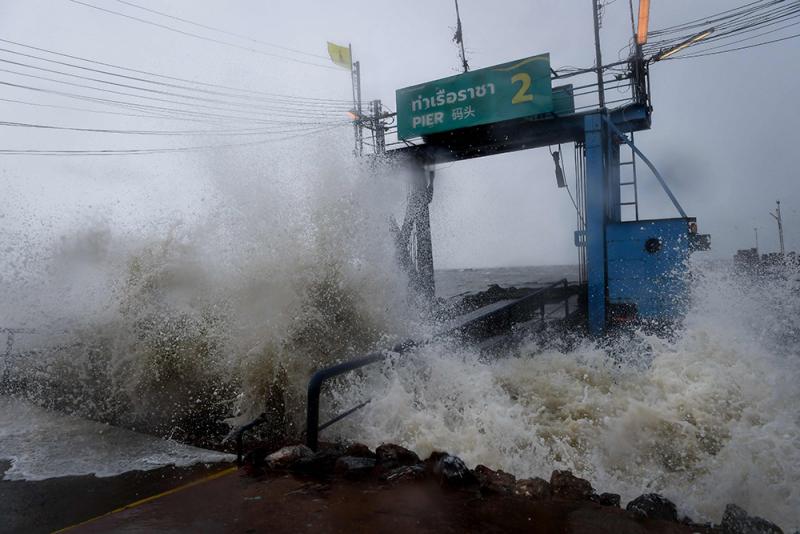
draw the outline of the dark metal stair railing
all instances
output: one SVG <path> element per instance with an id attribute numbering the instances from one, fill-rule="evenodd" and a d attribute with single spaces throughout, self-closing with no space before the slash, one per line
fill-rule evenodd
<path id="1" fill-rule="evenodd" d="M 391 350 L 377 352 L 317 371 L 309 381 L 308 392 L 306 435 L 308 447 L 313 450 L 317 450 L 319 432 L 366 406 L 371 400 L 371 398 L 350 409 L 334 417 L 320 426 L 319 421 L 319 403 L 322 385 L 329 379 L 334 377 L 383 360 L 391 354 L 400 354 L 423 343 L 410 340 L 394 346 Z M 517 300 L 515 304 L 525 301 L 539 300 L 540 319 L 544 320 L 549 314 L 545 315 L 544 308 L 548 293 L 556 287 L 563 286 L 564 290 L 564 306 L 565 318 L 569 316 L 569 308 L 568 279 L 563 279 L 543 287 L 536 291 Z M 487 316 L 482 316 L 434 335 L 428 342 L 465 330 L 472 325 L 486 320 Z M 490 315 L 502 312 L 502 309 L 493 311 Z"/>
<path id="2" fill-rule="evenodd" d="M 313 374 L 308 384 L 306 424 L 306 442 L 309 448 L 316 451 L 319 441 L 319 432 L 354 413 L 367 405 L 371 398 L 319 425 L 320 399 L 323 384 L 328 380 L 335 377 L 384 360 L 392 354 L 402 354 L 410 349 L 441 338 L 468 331 L 472 327 L 503 313 L 513 306 L 521 306 L 529 308 L 532 315 L 536 309 L 542 321 L 551 314 L 545 315 L 544 309 L 549 295 L 554 289 L 562 285 L 564 292 L 564 308 L 565 318 L 569 316 L 569 282 L 563 279 L 538 289 L 530 294 L 515 300 L 509 305 L 445 330 L 424 341 L 407 340 L 397 344 L 389 349 L 378 351 L 319 370 Z M 234 433 L 237 450 L 237 462 L 241 464 L 243 451 L 243 433 L 267 421 L 260 415 L 257 419 L 241 427 Z"/>

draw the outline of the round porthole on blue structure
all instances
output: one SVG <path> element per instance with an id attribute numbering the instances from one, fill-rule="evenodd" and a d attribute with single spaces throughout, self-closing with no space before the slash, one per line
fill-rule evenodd
<path id="1" fill-rule="evenodd" d="M 658 238 L 653 237 L 646 240 L 645 245 L 645 249 L 648 253 L 653 254 L 657 252 L 661 249 L 662 245 L 661 240 Z"/>

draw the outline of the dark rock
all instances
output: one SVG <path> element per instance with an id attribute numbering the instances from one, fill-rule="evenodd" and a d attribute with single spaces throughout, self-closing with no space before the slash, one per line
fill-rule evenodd
<path id="1" fill-rule="evenodd" d="M 713 532 L 719 532 L 719 529 L 715 529 L 714 525 L 710 522 L 702 523 L 698 523 L 693 520 L 688 516 L 684 516 L 679 522 L 683 525 L 692 528 L 696 532 L 700 531 Z"/>
<path id="2" fill-rule="evenodd" d="M 386 471 L 396 469 L 397 467 L 414 465 L 420 463 L 420 460 L 416 453 L 398 445 L 390 444 L 383 444 L 375 450 L 377 463 L 380 469 Z"/>
<path id="3" fill-rule="evenodd" d="M 441 485 L 451 487 L 462 487 L 477 482 L 475 477 L 462 460 L 457 457 L 444 452 L 434 452 L 426 461 L 426 465 L 429 472 L 438 480 Z"/>
<path id="4" fill-rule="evenodd" d="M 492 284 L 485 290 L 478 293 L 466 295 L 461 298 L 460 302 L 454 304 L 452 308 L 462 313 L 466 313 L 501 300 L 522 298 L 534 292 L 539 288 L 530 288 L 502 287 L 496 284 Z"/>
<path id="5" fill-rule="evenodd" d="M 603 506 L 617 507 L 618 509 L 621 505 L 621 499 L 620 495 L 611 493 L 601 493 L 598 497 L 597 502 Z"/>
<path id="6" fill-rule="evenodd" d="M 375 459 L 377 454 L 368 448 L 370 447 L 360 443 L 354 443 L 347 446 L 344 452 L 344 455 L 359 458 L 370 458 Z"/>
<path id="7" fill-rule="evenodd" d="M 722 520 L 721 527 L 724 534 L 783 534 L 783 531 L 776 525 L 762 518 L 754 516 L 749 516 L 745 510 L 733 504 L 727 504 Z"/>
<path id="8" fill-rule="evenodd" d="M 263 474 L 266 465 L 267 449 L 263 447 L 259 447 L 245 454 L 243 458 L 242 465 L 244 472 L 249 475 L 252 476 Z"/>
<path id="9" fill-rule="evenodd" d="M 552 495 L 551 485 L 543 479 L 536 477 L 535 478 L 518 480 L 515 485 L 514 491 L 515 495 L 521 496 L 537 500 L 551 499 Z"/>
<path id="10" fill-rule="evenodd" d="M 569 471 L 556 471 L 552 471 L 550 482 L 551 489 L 555 497 L 572 500 L 588 500 L 593 493 L 593 489 L 590 483 L 583 479 L 576 477 Z"/>
<path id="11" fill-rule="evenodd" d="M 424 478 L 426 474 L 425 466 L 421 464 L 409 466 L 403 466 L 387 472 L 380 476 L 380 479 L 387 482 L 397 482 L 405 480 L 418 480 Z"/>
<path id="12" fill-rule="evenodd" d="M 285 446 L 269 455 L 263 460 L 268 468 L 277 470 L 290 468 L 299 461 L 310 457 L 314 454 L 311 449 L 304 445 Z"/>
<path id="13" fill-rule="evenodd" d="M 653 519 L 660 519 L 674 522 L 678 522 L 676 506 L 673 502 L 658 494 L 653 493 L 649 494 L 644 494 L 629 502 L 626 507 L 626 510 L 635 514 L 641 517 Z"/>
<path id="14" fill-rule="evenodd" d="M 292 464 L 291 469 L 297 472 L 313 476 L 323 476 L 330 475 L 334 470 L 336 462 L 344 453 L 343 449 L 339 448 L 328 448 L 319 451 L 310 456 L 302 457 Z"/>
<path id="15" fill-rule="evenodd" d="M 335 473 L 346 478 L 359 478 L 368 475 L 372 472 L 376 465 L 376 459 L 350 456 L 341 456 L 336 460 L 334 468 Z"/>
<path id="16" fill-rule="evenodd" d="M 479 465 L 472 471 L 478 481 L 481 491 L 487 493 L 510 494 L 514 493 L 516 480 L 514 476 L 501 470 L 495 471 L 483 465 Z"/>

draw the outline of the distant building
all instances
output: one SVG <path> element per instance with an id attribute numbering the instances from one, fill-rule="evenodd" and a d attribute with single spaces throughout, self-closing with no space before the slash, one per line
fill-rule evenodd
<path id="1" fill-rule="evenodd" d="M 758 251 L 756 248 L 738 250 L 734 257 L 734 265 L 737 270 L 743 273 L 754 274 L 765 274 L 768 272 L 774 272 L 783 271 L 782 267 L 789 267 L 800 268 L 800 257 L 794 251 L 783 254 L 776 252 L 766 253 L 759 256 Z"/>
<path id="2" fill-rule="evenodd" d="M 753 272 L 757 271 L 760 261 L 758 250 L 754 247 L 749 249 L 744 249 L 738 250 L 734 257 L 734 265 L 737 269 L 748 272 Z"/>

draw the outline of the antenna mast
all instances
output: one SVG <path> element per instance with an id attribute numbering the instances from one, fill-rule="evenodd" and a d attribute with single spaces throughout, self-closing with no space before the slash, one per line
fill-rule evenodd
<path id="1" fill-rule="evenodd" d="M 463 35 L 459 9 L 458 0 L 454 0 L 457 18 L 457 25 L 455 33 L 453 39 L 453 41 L 460 45 L 460 58 L 462 63 L 462 67 L 464 72 L 468 72 L 469 66 L 465 54 L 463 39 Z"/>

